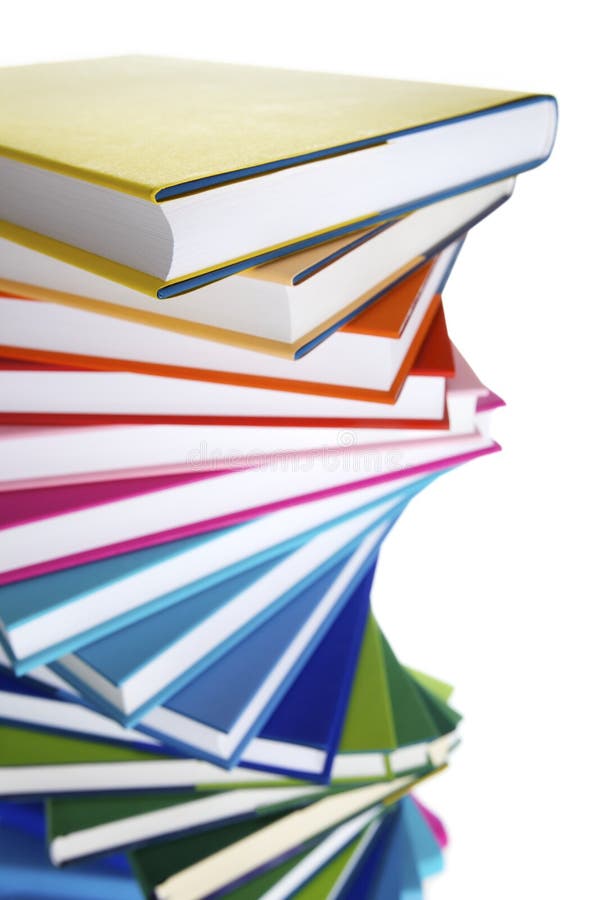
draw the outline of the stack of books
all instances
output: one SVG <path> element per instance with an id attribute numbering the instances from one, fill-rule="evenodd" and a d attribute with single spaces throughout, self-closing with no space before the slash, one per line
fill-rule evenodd
<path id="1" fill-rule="evenodd" d="M 0 69 L 0 585 L 0 881 L 31 897 L 202 899 L 207 898 L 417 898 L 425 878 L 441 869 L 445 828 L 412 794 L 417 785 L 445 768 L 458 742 L 459 715 L 450 704 L 450 686 L 399 661 L 371 611 L 370 594 L 380 546 L 410 501 L 443 473 L 499 449 L 490 435 L 489 416 L 502 402 L 477 377 L 448 336 L 441 295 L 467 232 L 510 197 L 517 174 L 540 164 L 551 152 L 556 125 L 554 98 L 513 92 L 142 57 L 129 57 Z M 398 563 L 398 603 L 405 592 Z"/>

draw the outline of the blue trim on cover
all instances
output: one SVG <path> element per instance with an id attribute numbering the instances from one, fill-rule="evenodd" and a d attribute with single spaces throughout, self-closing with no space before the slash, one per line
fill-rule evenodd
<path id="1" fill-rule="evenodd" d="M 483 109 L 437 121 L 354 141 L 328 148 L 228 172 L 196 179 L 162 188 L 155 194 L 156 202 L 162 202 L 191 193 L 245 179 L 256 175 L 265 174 L 309 162 L 329 158 L 350 152 L 376 146 L 406 135 L 448 126 L 464 121 L 496 114 L 497 112 L 550 101 L 557 107 L 556 100 L 552 95 L 536 95 L 502 103 Z"/>
<path id="2" fill-rule="evenodd" d="M 417 264 L 406 271 L 397 279 L 378 292 L 358 308 L 331 326 L 325 331 L 298 349 L 294 355 L 294 359 L 301 359 L 347 323 L 352 320 L 376 302 L 389 291 L 401 283 L 418 269 L 455 241 L 461 241 L 434 292 L 441 293 L 445 287 L 468 232 L 472 228 L 502 205 L 510 198 L 506 195 L 487 208 L 459 229 L 447 236 L 427 251 Z"/>
<path id="3" fill-rule="evenodd" d="M 292 280 L 292 284 L 296 286 L 302 283 L 313 275 L 325 268 L 348 253 L 362 245 L 386 230 L 393 225 L 395 220 L 389 220 L 368 231 L 368 233 L 363 235 L 327 256 L 293 276 Z"/>

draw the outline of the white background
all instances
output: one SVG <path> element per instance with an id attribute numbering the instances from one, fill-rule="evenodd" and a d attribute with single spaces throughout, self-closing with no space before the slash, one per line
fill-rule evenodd
<path id="1" fill-rule="evenodd" d="M 497 415 L 496 434 L 505 451 L 447 476 L 414 501 L 386 544 L 376 582 L 376 608 L 401 659 L 457 684 L 455 702 L 465 714 L 464 742 L 450 771 L 421 792 L 446 819 L 453 839 L 446 874 L 429 886 L 429 900 L 599 898 L 598 853 L 598 615 L 597 438 L 599 430 L 598 147 L 598 31 L 583 3 L 462 0 L 395 2 L 260 2 L 76 2 L 15 0 L 3 5 L 0 62 L 9 64 L 132 52 L 143 52 L 509 88 L 556 93 L 560 108 L 559 136 L 553 157 L 544 167 L 520 177 L 514 198 L 470 236 L 444 296 L 452 336 L 482 379 L 505 398 L 509 407 Z"/>

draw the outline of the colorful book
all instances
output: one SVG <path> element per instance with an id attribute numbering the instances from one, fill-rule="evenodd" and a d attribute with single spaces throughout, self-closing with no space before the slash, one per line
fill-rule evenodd
<path id="1" fill-rule="evenodd" d="M 556 122 L 556 104 L 552 98 L 512 92 L 144 57 L 125 57 L 2 69 L 0 76 L 1 93 L 7 98 L 0 131 L 3 210 L 6 220 L 64 243 L 62 258 L 72 259 L 67 244 L 108 260 L 97 264 L 101 272 L 153 296 L 170 297 L 279 255 L 387 219 L 414 208 L 540 164 L 551 152 Z M 54 215 L 59 197 L 67 215 Z M 36 136 L 34 156 L 31 145 L 32 127 Z M 90 127 L 90 103 L 95 113 Z M 311 102 L 294 102 L 299 95 Z"/>
<path id="2" fill-rule="evenodd" d="M 238 424 L 244 418 L 251 425 L 278 419 L 302 420 L 312 418 L 327 421 L 372 420 L 378 428 L 379 420 L 397 422 L 424 421 L 439 424 L 444 417 L 445 381 L 443 377 L 424 377 L 406 378 L 396 398 L 392 395 L 371 397 L 319 396 L 312 391 L 294 392 L 263 387 L 246 386 L 241 388 L 234 385 L 123 371 L 99 371 L 46 364 L 22 362 L 3 360 L 0 372 L 0 413 L 3 421 L 22 419 L 25 415 L 42 417 L 109 416 L 135 421 L 177 421 L 201 424 Z M 46 383 L 46 394 L 36 396 L 41 378 Z"/>
<path id="3" fill-rule="evenodd" d="M 424 689 L 397 660 L 375 620 L 371 618 L 367 625 L 339 746 L 339 754 L 334 763 L 332 773 L 334 779 L 359 777 L 369 770 L 372 777 L 385 777 L 389 774 L 423 770 L 430 766 L 438 766 L 447 761 L 448 754 L 457 742 L 456 731 L 461 716 L 431 690 Z"/>
<path id="4" fill-rule="evenodd" d="M 348 772 L 348 762 L 354 764 L 350 774 L 355 778 L 378 776 L 387 771 L 380 758 L 373 754 L 373 743 L 364 737 L 370 728 L 378 729 L 379 706 L 370 704 L 369 697 L 378 689 L 391 690 L 377 644 L 384 640 L 372 621 L 363 638 L 362 627 L 368 603 L 369 573 L 289 688 L 260 732 L 245 748 L 240 764 L 247 768 L 276 773 L 285 777 L 329 781 L 333 767 Z M 68 684 L 61 685 L 40 671 L 35 678 L 15 680 L 14 676 L 4 676 L 0 693 L 0 718 L 11 723 L 122 743 L 159 753 L 173 747 L 191 756 L 203 755 L 193 743 L 192 726 L 199 713 L 184 710 L 187 720 L 176 729 L 159 718 L 164 709 L 182 713 L 181 701 L 178 694 L 160 710 L 155 710 L 142 719 L 135 731 L 121 728 L 102 715 L 79 705 L 79 697 Z M 413 743 L 412 751 L 396 754 L 397 773 L 404 764 L 408 771 L 429 766 L 432 758 L 430 747 L 441 752 L 434 760 L 438 763 L 445 751 L 436 741 L 456 728 L 460 717 L 447 706 L 450 688 L 429 676 L 414 676 L 401 668 L 400 673 L 412 680 L 412 706 L 398 733 L 389 730 L 382 743 L 399 740 L 402 746 Z M 336 756 L 345 719 L 348 723 L 346 752 L 363 755 L 350 758 Z M 405 703 L 406 689 L 390 693 L 390 705 Z M 146 732 L 159 735 L 162 741 L 148 746 Z M 192 696 L 202 682 L 201 676 L 189 685 Z M 363 646 L 359 673 L 354 678 L 359 649 Z M 431 703 L 441 701 L 435 708 L 436 719 L 432 720 Z M 389 706 L 384 702 L 382 715 L 389 716 Z"/>
<path id="5" fill-rule="evenodd" d="M 341 240 L 232 276 L 224 286 L 218 282 L 203 287 L 201 304 L 195 290 L 180 296 L 176 304 L 158 312 L 142 293 L 87 271 L 86 253 L 74 265 L 60 261 L 61 249 L 39 236 L 0 222 L 0 289 L 9 295 L 46 301 L 127 322 L 150 326 L 221 346 L 232 345 L 255 355 L 279 356 L 291 363 L 305 357 L 341 328 L 378 303 L 432 257 L 447 248 L 510 197 L 515 181 L 507 180 L 428 206 L 397 222 L 391 222 Z"/>
<path id="6" fill-rule="evenodd" d="M 307 741 L 306 732 L 321 730 L 325 757 L 335 754 L 368 610 L 371 585 L 374 573 L 374 556 L 372 551 L 362 559 L 355 553 L 347 565 L 337 565 L 231 652 L 139 722 L 138 729 L 187 754 L 232 766 L 238 763 L 259 733 L 263 748 L 272 729 L 272 719 L 285 710 L 294 710 L 287 731 L 297 737 L 286 745 L 286 757 L 291 769 L 294 756 Z M 286 652 L 281 654 L 282 634 L 287 635 Z M 305 777 L 305 772 L 297 771 L 298 777 Z M 315 690 L 317 679 L 320 691 Z"/>

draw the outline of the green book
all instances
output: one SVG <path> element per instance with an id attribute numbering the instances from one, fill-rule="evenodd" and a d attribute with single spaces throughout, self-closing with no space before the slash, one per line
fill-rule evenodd
<path id="1" fill-rule="evenodd" d="M 231 894 L 232 889 L 245 886 L 268 871 L 274 872 L 286 860 L 295 859 L 298 866 L 286 869 L 285 874 L 291 896 L 301 889 L 309 891 L 307 896 L 316 898 L 324 895 L 308 889 L 309 883 L 390 807 L 419 782 L 421 778 L 408 776 L 403 778 L 352 788 L 327 797 L 305 808 L 285 813 L 278 813 L 161 844 L 157 847 L 140 848 L 131 854 L 134 870 L 146 895 L 160 898 L 173 897 L 211 896 L 216 891 Z M 329 875 L 333 885 L 340 875 L 340 867 L 321 876 L 324 886 Z M 262 892 L 251 893 L 249 886 L 248 898 L 261 896 Z"/>
<path id="2" fill-rule="evenodd" d="M 364 831 L 348 845 L 327 864 L 322 868 L 294 895 L 296 900 L 322 900 L 327 897 L 343 874 L 346 868 L 352 860 L 356 851 L 359 846 L 364 835 Z"/>
<path id="3" fill-rule="evenodd" d="M 274 858 L 267 869 L 249 877 L 226 893 L 233 900 L 256 900 L 284 878 L 293 880 L 289 885 L 290 895 L 308 900 L 322 900 L 336 884 L 361 845 L 366 834 L 383 813 L 379 808 L 369 814 L 327 829 L 302 842 L 287 853 L 281 861 Z M 142 848 L 129 853 L 132 867 L 143 891 L 149 897 L 154 896 L 155 887 L 174 875 L 219 853 L 265 828 L 283 820 L 285 814 L 280 811 L 255 820 L 217 829 L 212 832 L 162 842 L 158 853 L 156 848 Z"/>
<path id="4" fill-rule="evenodd" d="M 21 767 L 45 765 L 65 765 L 83 763 L 114 763 L 150 761 L 156 761 L 170 758 L 151 751 L 147 752 L 126 746 L 68 736 L 60 734 L 0 724 L 0 767 L 17 770 Z M 18 777 L 16 770 L 13 774 Z"/>
<path id="5" fill-rule="evenodd" d="M 440 765 L 443 759 L 447 742 L 441 744 L 439 740 L 453 733 L 461 717 L 446 703 L 452 688 L 432 677 L 413 672 L 399 663 L 384 634 L 371 613 L 366 629 L 349 702 L 338 754 L 334 768 L 334 779 L 380 777 L 421 770 Z"/>
<path id="6" fill-rule="evenodd" d="M 49 855 L 55 864 L 59 865 L 125 848 L 148 845 L 171 836 L 223 827 L 244 819 L 265 816 L 276 812 L 300 807 L 332 792 L 332 788 L 306 783 L 300 786 L 243 788 L 238 790 L 212 791 L 195 790 L 128 794 L 104 794 L 47 799 L 46 806 Z"/>
<path id="7" fill-rule="evenodd" d="M 409 666 L 407 670 L 412 677 L 424 688 L 435 695 L 444 702 L 448 703 L 454 691 L 453 686 L 433 676 L 424 673 Z"/>
<path id="8" fill-rule="evenodd" d="M 160 843 L 159 851 L 156 847 L 146 847 L 133 851 L 129 855 L 133 870 L 143 892 L 150 898 L 153 894 L 154 888 L 172 875 L 230 846 L 256 832 L 261 828 L 278 821 L 284 817 L 285 813 L 280 812 L 262 818 L 242 821 L 229 826 Z"/>
<path id="9" fill-rule="evenodd" d="M 283 778 L 269 773 L 238 769 L 230 772 L 207 762 L 175 756 L 168 756 L 103 741 L 23 727 L 0 725 L 0 797 L 35 797 L 53 794 L 191 789 L 200 786 L 208 790 L 236 789 L 246 786 L 264 785 L 269 787 L 299 785 L 301 781 Z"/>

